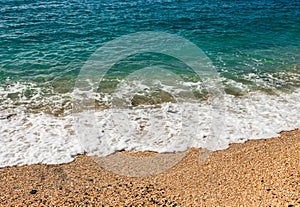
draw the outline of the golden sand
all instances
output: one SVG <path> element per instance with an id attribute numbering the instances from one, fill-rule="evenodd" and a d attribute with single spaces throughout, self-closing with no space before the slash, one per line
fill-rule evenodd
<path id="1" fill-rule="evenodd" d="M 138 178 L 128 177 L 115 174 L 104 169 L 90 157 L 84 155 L 78 156 L 74 162 L 60 165 L 36 165 L 0 168 L 0 206 L 136 206 L 251 206 L 255 207 L 262 206 L 280 206 L 293 207 L 300 206 L 300 129 L 289 132 L 284 132 L 277 138 L 251 141 L 241 144 L 232 144 L 229 149 L 213 152 L 207 159 L 199 158 L 200 149 L 191 149 L 185 157 L 176 165 L 167 171 L 153 176 Z M 153 153 L 149 153 L 145 156 L 153 156 Z"/>

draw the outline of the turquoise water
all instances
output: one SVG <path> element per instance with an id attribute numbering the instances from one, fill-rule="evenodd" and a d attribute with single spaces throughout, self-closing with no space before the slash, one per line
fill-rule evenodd
<path id="1" fill-rule="evenodd" d="M 221 150 L 229 147 L 230 143 L 243 142 L 250 139 L 277 137 L 279 132 L 300 128 L 300 0 L 205 0 L 201 1 L 191 0 L 11 0 L 0 0 L 0 167 L 36 163 L 58 164 L 72 161 L 76 155 L 86 153 L 90 155 L 106 155 L 122 150 L 169 152 L 183 151 L 191 147 Z M 73 93 L 74 85 L 86 77 L 83 71 L 90 58 L 100 48 L 110 42 L 131 34 L 145 31 L 156 31 L 178 36 L 190 41 L 199 47 L 211 61 L 219 75 L 211 79 L 199 76 L 177 58 L 151 51 L 146 53 L 132 55 L 116 63 L 107 73 L 97 90 L 85 91 L 77 90 Z M 116 55 L 122 46 L 131 46 L 122 42 L 109 50 Z M 169 43 L 176 49 L 182 46 L 175 41 L 159 40 Z M 189 50 L 185 50 L 185 60 L 194 55 Z M 83 85 L 96 78 L 89 75 L 88 81 L 82 81 Z M 90 75 L 99 72 L 96 66 L 94 70 L 88 71 Z M 89 112 L 97 107 L 101 109 Z"/>
<path id="2" fill-rule="evenodd" d="M 96 50 L 107 42 L 127 34 L 143 31 L 160 31 L 178 35 L 191 41 L 204 51 L 211 60 L 223 79 L 224 85 L 228 93 L 239 94 L 251 90 L 260 90 L 264 91 L 283 90 L 291 91 L 300 86 L 300 2 L 296 0 L 286 0 L 224 1 L 200 1 L 150 0 L 139 1 L 75 0 L 54 1 L 50 0 L 0 0 L 0 82 L 4 90 L 17 82 L 29 84 L 34 83 L 52 88 L 62 94 L 71 91 L 80 70 L 86 61 Z M 161 58 L 155 54 L 128 58 L 122 66 L 122 62 L 114 68 L 125 71 L 132 69 L 137 61 L 152 65 L 151 61 L 173 61 Z M 173 70 L 179 70 L 175 66 Z"/>

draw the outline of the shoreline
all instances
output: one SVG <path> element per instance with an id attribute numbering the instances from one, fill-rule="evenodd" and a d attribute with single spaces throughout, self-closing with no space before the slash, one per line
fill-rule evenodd
<path id="1" fill-rule="evenodd" d="M 259 140 L 250 140 L 244 143 L 231 144 L 228 149 L 212 152 L 206 160 L 199 160 L 200 149 L 190 149 L 186 156 L 177 164 L 167 171 L 153 176 L 135 178 L 115 174 L 104 169 L 90 157 L 85 155 L 80 155 L 71 163 L 52 165 L 38 164 L 0 168 L 0 206 L 38 205 L 79 206 L 128 206 L 132 205 L 139 206 L 244 206 L 300 206 L 300 129 L 287 132 L 282 132 L 279 137 Z M 136 156 L 146 156 L 138 153 Z"/>
<path id="2" fill-rule="evenodd" d="M 255 96 L 250 95 L 243 97 L 226 96 L 224 107 L 213 110 L 211 104 L 198 105 L 193 103 L 181 104 L 164 104 L 162 108 L 124 109 L 126 127 L 121 119 L 114 120 L 114 116 L 119 116 L 118 111 L 111 110 L 95 111 L 94 116 L 102 129 L 100 135 L 105 141 L 103 145 L 98 147 L 99 152 L 107 155 L 122 149 L 134 149 L 139 152 L 148 150 L 162 152 L 182 151 L 191 147 L 199 148 L 203 147 L 215 150 L 226 149 L 230 143 L 243 142 L 249 139 L 259 139 L 277 136 L 280 131 L 299 128 L 300 123 L 298 115 L 300 108 L 300 92 L 278 96 L 266 96 L 262 94 Z M 1 160 L 0 167 L 28 164 L 46 163 L 50 164 L 72 162 L 75 155 L 82 154 L 84 141 L 77 126 L 80 121 L 84 121 L 85 114 L 81 113 L 62 116 L 53 116 L 42 112 L 38 113 L 30 113 L 19 111 L 4 111 L 0 126 L 1 139 L 0 154 Z M 213 129 L 219 133 L 219 144 L 206 140 Z M 84 119 L 74 120 L 77 116 Z M 9 116 L 16 113 L 16 116 Z"/>

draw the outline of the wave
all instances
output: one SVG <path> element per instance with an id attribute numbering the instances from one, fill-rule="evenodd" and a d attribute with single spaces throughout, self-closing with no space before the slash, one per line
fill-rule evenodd
<path id="1" fill-rule="evenodd" d="M 84 111 L 76 113 L 69 112 L 61 117 L 42 111 L 36 112 L 25 111 L 22 105 L 1 110 L 0 123 L 0 167 L 38 163 L 57 164 L 73 161 L 75 155 L 86 153 L 90 155 L 106 156 L 120 150 L 171 152 L 183 151 L 191 147 L 204 148 L 212 150 L 221 150 L 227 148 L 230 143 L 243 142 L 248 140 L 275 137 L 282 131 L 300 128 L 300 92 L 298 88 L 293 92 L 286 93 L 268 94 L 260 91 L 250 92 L 241 96 L 225 94 L 223 101 L 218 104 L 222 106 L 216 109 L 209 99 L 198 102 L 165 102 L 157 104 L 142 104 L 127 108 L 110 107 L 94 111 Z M 97 127 L 96 136 L 92 137 L 92 132 L 83 132 L 88 134 L 84 137 L 79 132 L 77 117 L 83 117 L 87 114 L 93 118 Z M 21 85 L 15 86 L 14 90 L 21 90 Z M 62 103 L 61 96 L 57 101 Z M 85 127 L 84 122 L 81 127 Z"/>

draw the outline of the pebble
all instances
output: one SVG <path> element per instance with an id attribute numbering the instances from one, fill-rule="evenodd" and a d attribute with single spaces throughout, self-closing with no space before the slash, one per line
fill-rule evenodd
<path id="1" fill-rule="evenodd" d="M 30 191 L 30 194 L 36 194 L 37 192 L 37 190 L 34 190 L 34 189 Z"/>

